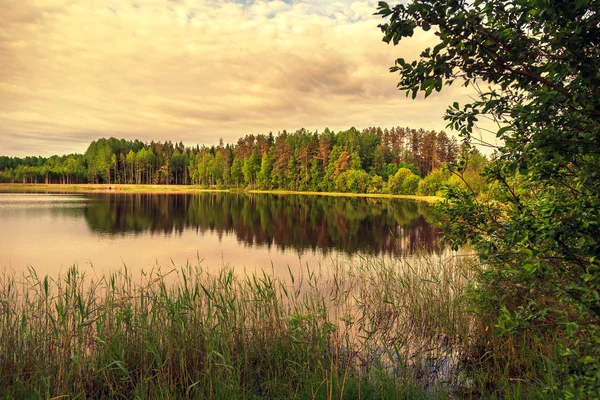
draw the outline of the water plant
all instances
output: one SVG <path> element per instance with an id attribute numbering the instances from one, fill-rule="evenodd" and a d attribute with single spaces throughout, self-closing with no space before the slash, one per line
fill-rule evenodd
<path id="1" fill-rule="evenodd" d="M 447 256 L 406 259 L 385 258 L 334 260 L 331 266 L 302 270 L 280 279 L 270 272 L 238 273 L 230 267 L 211 272 L 198 263 L 175 268 L 157 268 L 135 274 L 125 266 L 109 275 L 98 276 L 75 265 L 56 277 L 39 277 L 33 267 L 24 275 L 5 274 L 0 277 L 0 397 L 7 398 L 197 398 L 215 399 L 246 398 L 352 399 L 357 398 L 448 398 L 468 381 L 458 372 L 461 360 L 468 358 L 475 325 L 468 312 L 465 292 L 472 270 L 465 257 Z"/>

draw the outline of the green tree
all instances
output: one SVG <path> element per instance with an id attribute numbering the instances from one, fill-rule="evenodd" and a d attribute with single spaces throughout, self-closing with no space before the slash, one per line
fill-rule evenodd
<path id="1" fill-rule="evenodd" d="M 211 179 L 210 166 L 214 158 L 214 157 L 209 151 L 205 150 L 198 156 L 198 166 L 197 164 L 199 183 L 203 185 L 212 185 Z"/>
<path id="2" fill-rule="evenodd" d="M 64 166 L 66 177 L 66 184 L 85 182 L 86 176 L 86 171 L 83 156 L 76 154 L 70 154 L 65 161 Z"/>
<path id="3" fill-rule="evenodd" d="M 377 146 L 374 152 L 373 159 L 373 170 L 375 175 L 380 175 L 381 177 L 385 164 L 384 152 L 381 146 Z"/>
<path id="4" fill-rule="evenodd" d="M 209 173 L 213 184 L 222 185 L 224 177 L 225 161 L 222 153 L 218 151 L 211 161 L 209 168 Z"/>
<path id="5" fill-rule="evenodd" d="M 114 170 L 114 176 L 113 183 L 117 181 L 117 156 L 113 153 L 110 158 L 110 168 Z M 111 183 L 110 176 L 110 169 L 109 172 L 108 176 L 109 180 L 108 182 L 109 184 Z"/>
<path id="6" fill-rule="evenodd" d="M 119 162 L 121 166 L 121 169 L 122 175 L 120 179 L 120 183 L 126 183 L 127 181 L 127 173 L 126 162 L 126 158 L 125 154 L 121 152 L 119 156 Z"/>
<path id="7" fill-rule="evenodd" d="M 182 184 L 185 176 L 184 172 L 186 167 L 188 163 L 188 158 L 186 152 L 182 153 L 178 148 L 175 148 L 169 164 L 170 171 L 170 175 L 174 177 L 174 182 L 177 186 L 177 184 Z"/>
<path id="8" fill-rule="evenodd" d="M 244 177 L 243 170 L 242 172 L 243 166 L 243 162 L 240 158 L 236 157 L 235 157 L 232 164 L 231 171 L 231 178 L 233 183 L 235 184 L 236 188 L 238 188 L 243 181 Z"/>
<path id="9" fill-rule="evenodd" d="M 137 169 L 136 174 L 136 180 L 138 184 L 152 184 L 152 170 L 154 165 L 155 157 L 156 159 L 154 152 L 150 149 L 142 148 L 136 153 L 135 160 L 135 164 Z"/>
<path id="10" fill-rule="evenodd" d="M 443 184 L 446 184 L 451 174 L 447 171 L 441 170 L 434 170 L 434 171 L 419 182 L 418 187 L 417 194 L 424 196 L 438 196 L 442 195 Z"/>
<path id="11" fill-rule="evenodd" d="M 309 190 L 314 191 L 319 191 L 319 186 L 322 182 L 324 173 L 322 164 L 321 160 L 317 158 L 313 158 L 311 161 L 310 172 L 310 185 Z"/>
<path id="12" fill-rule="evenodd" d="M 371 177 L 371 179 L 369 185 L 367 189 L 367 193 L 375 194 L 378 193 L 382 193 L 384 188 L 385 184 L 381 176 L 377 175 L 375 175 Z"/>
<path id="13" fill-rule="evenodd" d="M 287 164 L 286 181 L 286 189 L 294 190 L 298 190 L 299 173 L 297 160 L 294 154 L 291 154 Z"/>
<path id="14" fill-rule="evenodd" d="M 483 192 L 487 186 L 485 178 L 483 174 L 488 164 L 488 159 L 475 149 L 462 155 L 462 164 L 460 170 L 456 169 L 447 184 L 460 186 L 463 188 L 471 191 L 477 195 Z"/>
<path id="15" fill-rule="evenodd" d="M 198 159 L 197 154 L 191 153 L 189 157 L 188 158 L 188 163 L 187 170 L 189 179 L 191 184 L 195 185 L 199 184 L 198 169 L 197 170 Z"/>
<path id="16" fill-rule="evenodd" d="M 242 171 L 244 179 L 244 183 L 250 188 L 254 188 L 255 183 L 257 174 L 260 169 L 260 164 L 259 157 L 256 151 L 253 151 L 251 155 L 245 159 L 243 164 Z"/>
<path id="17" fill-rule="evenodd" d="M 134 173 L 135 163 L 135 157 L 136 155 L 134 151 L 130 149 L 126 157 L 126 163 L 128 167 L 130 172 L 129 177 L 129 183 L 133 183 L 135 175 Z"/>
<path id="18" fill-rule="evenodd" d="M 382 171 L 382 175 L 381 173 L 382 179 L 386 182 L 388 182 L 390 177 L 391 177 L 397 173 L 398 169 L 398 165 L 397 165 L 393 163 L 386 163 L 383 168 Z"/>
<path id="19" fill-rule="evenodd" d="M 85 157 L 87 163 L 88 173 L 88 181 L 96 183 L 110 183 L 111 165 L 111 158 L 113 153 L 106 139 L 100 139 L 97 141 L 92 141 L 86 150 Z"/>
<path id="20" fill-rule="evenodd" d="M 423 50 L 416 61 L 399 59 L 391 70 L 400 74 L 399 88 L 415 98 L 420 91 L 426 96 L 458 81 L 467 85 L 476 82 L 479 90 L 474 100 L 462 106 L 455 102 L 446 112 L 449 127 L 458 130 L 468 144 L 474 140 L 472 133 L 478 120 L 485 116 L 500 123 L 495 135 L 501 144 L 485 175 L 487 181 L 495 186 L 495 198 L 479 200 L 473 190 L 451 186 L 445 211 L 450 221 L 449 236 L 455 246 L 471 241 L 489 267 L 480 281 L 481 294 L 500 314 L 497 329 L 516 334 L 524 327 L 547 326 L 564 337 L 560 360 L 561 373 L 553 373 L 553 379 L 547 381 L 548 396 L 570 398 L 599 398 L 600 394 L 600 203 L 600 68 L 600 2 L 596 0 L 557 1 L 538 0 L 522 1 L 488 0 L 416 0 L 393 7 L 380 1 L 378 14 L 387 19 L 381 26 L 385 41 L 395 43 L 413 35 L 418 28 L 427 31 L 433 28 L 438 41 L 434 47 Z M 466 166 L 458 164 L 458 173 Z"/>
<path id="21" fill-rule="evenodd" d="M 389 178 L 388 183 L 388 188 L 392 194 L 399 194 L 403 183 L 406 178 L 413 174 L 410 170 L 406 168 L 399 168 L 393 176 Z"/>
<path id="22" fill-rule="evenodd" d="M 348 176 L 347 183 L 348 190 L 353 193 L 367 193 L 369 186 L 371 182 L 371 176 L 363 170 L 358 170 L 355 169 L 347 171 Z"/>
<path id="23" fill-rule="evenodd" d="M 271 172 L 273 168 L 273 163 L 272 159 L 268 153 L 269 152 L 265 152 L 262 157 L 260 170 L 259 170 L 257 178 L 258 182 L 259 189 L 271 189 Z"/>
<path id="24" fill-rule="evenodd" d="M 401 194 L 409 195 L 413 195 L 417 193 L 419 185 L 421 180 L 417 175 L 413 174 L 410 174 L 404 181 L 402 185 Z"/>

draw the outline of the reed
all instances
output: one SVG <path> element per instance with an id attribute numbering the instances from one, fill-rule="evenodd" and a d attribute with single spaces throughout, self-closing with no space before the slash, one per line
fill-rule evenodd
<path id="1" fill-rule="evenodd" d="M 135 275 L 126 267 L 101 277 L 75 266 L 56 277 L 39 277 L 33 268 L 21 276 L 6 274 L 0 277 L 0 396 L 4 398 L 99 398 L 306 399 L 447 398 L 464 392 L 464 384 L 476 385 L 482 372 L 466 377 L 461 371 L 461 362 L 472 354 L 471 344 L 479 326 L 468 312 L 466 289 L 472 278 L 469 260 L 459 257 L 424 257 L 408 260 L 379 258 L 334 262 L 326 268 L 304 269 L 282 280 L 266 272 L 240 275 L 230 268 L 208 273 L 199 262 L 168 270 L 156 268 Z"/>

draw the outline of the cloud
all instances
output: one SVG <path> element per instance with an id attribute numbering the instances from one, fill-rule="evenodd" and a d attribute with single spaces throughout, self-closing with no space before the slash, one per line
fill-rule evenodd
<path id="1" fill-rule="evenodd" d="M 453 88 L 425 101 L 411 101 L 395 89 L 397 78 L 387 71 L 397 57 L 415 58 L 423 46 L 435 39 L 431 34 L 422 34 L 396 47 L 382 43 L 373 1 L 328 1 L 306 0 L 285 1 L 149 0 L 132 2 L 120 0 L 39 0 L 35 1 L 5 0 L 0 3 L 0 135 L 3 143 L 0 153 L 11 155 L 48 154 L 85 150 L 85 144 L 101 136 L 120 136 L 145 140 L 182 140 L 187 144 L 215 144 L 220 136 L 231 143 L 247 133 L 259 133 L 304 127 L 311 129 L 401 125 L 437 129 L 443 129 L 442 115 L 446 104 L 466 98 L 466 90 Z"/>

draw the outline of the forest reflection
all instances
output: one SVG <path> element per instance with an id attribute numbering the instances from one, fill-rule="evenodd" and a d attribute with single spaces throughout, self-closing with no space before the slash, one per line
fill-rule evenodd
<path id="1" fill-rule="evenodd" d="M 233 235 L 246 246 L 274 246 L 279 249 L 318 250 L 326 253 L 333 249 L 350 254 L 360 252 L 372 254 L 409 255 L 419 251 L 436 252 L 440 250 L 439 239 L 440 229 L 432 225 L 428 215 L 428 204 L 409 200 L 262 194 L 231 193 L 171 194 L 115 194 L 95 195 L 83 211 L 88 225 L 93 232 L 116 235 L 123 234 L 180 234 L 187 230 L 194 230 L 198 233 L 211 232 L 220 235 Z"/>

